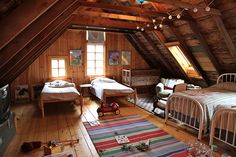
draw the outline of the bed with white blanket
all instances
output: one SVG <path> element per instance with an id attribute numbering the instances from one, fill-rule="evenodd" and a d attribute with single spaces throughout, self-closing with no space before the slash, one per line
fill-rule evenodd
<path id="1" fill-rule="evenodd" d="M 40 105 L 42 112 L 42 117 L 44 117 L 44 107 L 45 103 L 58 102 L 68 101 L 72 101 L 76 103 L 76 104 L 80 102 L 81 109 L 81 113 L 82 115 L 83 98 L 81 94 L 78 91 L 75 86 L 75 84 L 67 81 L 61 80 L 54 80 L 56 81 L 46 82 L 43 89 L 41 93 L 40 100 Z"/>
<path id="2" fill-rule="evenodd" d="M 236 73 L 229 73 L 218 76 L 217 84 L 203 89 L 189 90 L 181 92 L 177 92 L 171 95 L 168 99 L 166 109 L 166 123 L 169 118 L 174 119 L 183 123 L 186 125 L 198 130 L 198 139 L 201 139 L 202 132 L 206 133 L 209 129 L 210 121 L 213 115 L 218 109 L 223 108 L 232 108 L 236 107 Z"/>
<path id="3" fill-rule="evenodd" d="M 95 96 L 101 100 L 101 101 L 106 102 L 106 98 L 109 97 L 110 97 L 129 96 L 133 98 L 134 102 L 135 105 L 136 103 L 136 90 L 134 90 L 131 88 L 121 84 L 112 79 L 100 77 L 97 78 L 91 81 L 92 89 L 93 89 L 92 92 Z"/>

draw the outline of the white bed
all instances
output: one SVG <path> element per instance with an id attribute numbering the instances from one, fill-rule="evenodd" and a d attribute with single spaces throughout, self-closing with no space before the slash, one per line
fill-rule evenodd
<path id="1" fill-rule="evenodd" d="M 74 101 L 76 104 L 80 102 L 81 109 L 81 113 L 82 115 L 83 98 L 76 88 L 74 83 L 71 83 L 67 81 L 61 80 L 57 80 L 50 82 L 46 82 L 43 89 L 41 93 L 40 100 L 40 105 L 42 112 L 42 117 L 44 117 L 44 107 L 45 103 L 55 102 L 68 101 Z"/>
<path id="2" fill-rule="evenodd" d="M 121 84 L 112 79 L 100 77 L 97 78 L 91 81 L 91 83 L 93 90 L 92 89 L 93 94 L 101 100 L 101 101 L 106 102 L 106 98 L 109 97 L 127 96 L 129 96 L 133 98 L 134 100 L 134 104 L 136 104 L 136 91 L 131 88 Z"/>
<path id="3" fill-rule="evenodd" d="M 166 109 L 166 123 L 169 118 L 174 119 L 180 121 L 184 124 L 193 128 L 199 131 L 198 134 L 198 139 L 201 139 L 202 135 L 202 132 L 206 133 L 209 128 L 210 121 L 214 113 L 220 108 L 231 108 L 236 106 L 236 74 L 231 73 L 221 75 L 218 79 L 217 84 L 207 88 L 202 89 L 190 90 L 182 92 L 177 92 L 171 95 L 168 99 Z"/>

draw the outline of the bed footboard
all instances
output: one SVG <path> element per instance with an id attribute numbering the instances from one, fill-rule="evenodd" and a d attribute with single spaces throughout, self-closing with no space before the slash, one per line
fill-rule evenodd
<path id="1" fill-rule="evenodd" d="M 213 116 L 211 124 L 210 139 L 209 145 L 212 145 L 213 143 L 214 138 L 215 138 L 223 142 L 236 148 L 236 109 L 223 108 L 216 111 Z"/>
<path id="2" fill-rule="evenodd" d="M 170 118 L 179 121 L 188 126 L 197 130 L 198 130 L 198 139 L 200 140 L 202 136 L 202 132 L 205 131 L 204 128 L 204 120 L 206 116 L 203 109 L 202 105 L 197 101 L 188 97 L 180 95 L 171 95 L 168 99 L 166 107 L 165 115 L 166 114 L 165 118 L 165 122 L 167 122 L 168 118 Z"/>
<path id="3" fill-rule="evenodd" d="M 232 82 L 236 83 L 236 73 L 223 73 L 225 74 L 221 74 L 218 78 L 217 80 L 217 84 L 225 82 Z"/>

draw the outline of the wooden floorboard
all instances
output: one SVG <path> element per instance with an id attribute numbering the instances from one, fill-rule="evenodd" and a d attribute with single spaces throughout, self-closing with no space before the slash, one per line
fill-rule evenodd
<path id="1" fill-rule="evenodd" d="M 139 115 L 145 118 L 151 122 L 164 130 L 178 139 L 187 142 L 197 140 L 197 135 L 187 132 L 183 129 L 176 128 L 171 125 L 166 125 L 163 119 L 156 116 L 136 106 L 136 107 L 129 103 L 120 102 L 121 115 L 107 114 L 103 118 L 99 118 L 96 111 L 99 105 L 98 101 L 92 100 L 88 97 L 84 98 L 83 115 L 80 114 L 80 106 L 75 106 L 69 103 L 57 104 L 50 104 L 46 105 L 45 111 L 45 118 L 41 118 L 41 113 L 38 107 L 34 103 L 24 104 L 19 104 L 12 107 L 12 111 L 16 113 L 17 128 L 17 132 L 10 144 L 5 152 L 4 157 L 11 157 L 15 156 L 20 157 L 26 157 L 30 156 L 37 157 L 43 157 L 43 148 L 37 149 L 25 154 L 20 152 L 20 147 L 23 142 L 37 141 L 46 142 L 50 140 L 64 140 L 79 139 L 79 143 L 71 147 L 70 145 L 65 146 L 65 149 L 72 149 L 74 152 L 76 157 L 99 157 L 90 138 L 83 124 L 84 121 L 92 121 L 100 119 L 105 119 L 124 116 L 127 115 Z M 214 154 L 214 156 L 220 156 L 221 153 L 225 153 L 227 151 L 223 150 L 222 151 Z M 208 144 L 208 138 L 206 138 L 201 142 Z M 233 154 L 234 152 L 228 150 L 227 153 Z"/>

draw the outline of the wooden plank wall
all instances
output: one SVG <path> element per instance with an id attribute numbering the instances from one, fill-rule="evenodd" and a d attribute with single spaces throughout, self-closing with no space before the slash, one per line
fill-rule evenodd
<path id="1" fill-rule="evenodd" d="M 35 60 L 33 64 L 32 64 L 18 77 L 13 81 L 12 85 L 12 89 L 13 93 L 16 85 L 28 85 L 30 90 L 32 85 L 37 84 L 42 84 L 49 79 L 50 73 L 50 67 L 49 60 L 50 56 L 66 56 L 68 59 L 68 77 L 73 78 L 74 82 L 78 84 L 87 83 L 91 80 L 86 75 L 86 32 L 81 30 L 68 30 L 60 36 L 39 58 Z M 117 81 L 121 82 L 121 68 L 144 69 L 149 69 L 148 65 L 136 51 L 132 46 L 126 39 L 122 33 L 106 33 L 106 44 L 105 42 L 106 59 L 105 63 L 106 67 L 106 76 L 115 78 Z M 127 66 L 121 66 L 123 65 L 115 66 L 109 66 L 108 61 L 109 51 L 131 51 L 132 56 L 131 57 L 131 65 Z M 69 66 L 69 51 L 73 49 L 82 49 L 82 66 Z"/>

